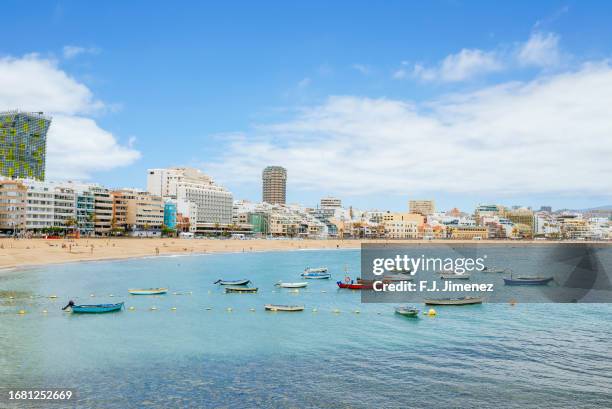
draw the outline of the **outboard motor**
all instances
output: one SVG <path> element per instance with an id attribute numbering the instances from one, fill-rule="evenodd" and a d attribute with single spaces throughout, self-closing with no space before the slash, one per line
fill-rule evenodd
<path id="1" fill-rule="evenodd" d="M 73 300 L 70 300 L 68 304 L 64 307 L 63 306 L 62 310 L 65 310 L 70 307 L 73 307 L 75 304 Z"/>

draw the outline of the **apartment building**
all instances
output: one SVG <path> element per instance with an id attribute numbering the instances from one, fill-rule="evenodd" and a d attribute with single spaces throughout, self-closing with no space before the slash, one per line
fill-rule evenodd
<path id="1" fill-rule="evenodd" d="M 131 235 L 140 236 L 159 235 L 164 221 L 164 203 L 161 197 L 134 189 L 123 189 L 110 193 L 113 200 L 113 228 L 126 232 Z"/>
<path id="2" fill-rule="evenodd" d="M 25 212 L 27 193 L 26 187 L 20 181 L 6 180 L 0 180 L 0 232 L 5 233 L 17 234 L 21 230 L 25 229 L 26 225 L 25 220 Z"/>

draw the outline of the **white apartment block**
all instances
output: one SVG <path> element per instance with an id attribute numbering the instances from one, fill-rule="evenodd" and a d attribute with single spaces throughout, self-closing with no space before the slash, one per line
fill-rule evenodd
<path id="1" fill-rule="evenodd" d="M 193 224 L 208 225 L 230 225 L 232 221 L 233 199 L 232 193 L 223 187 L 215 184 L 211 177 L 194 168 L 169 168 L 165 169 L 149 169 L 147 175 L 147 189 L 149 193 L 176 200 L 177 204 L 177 211 L 189 217 Z"/>

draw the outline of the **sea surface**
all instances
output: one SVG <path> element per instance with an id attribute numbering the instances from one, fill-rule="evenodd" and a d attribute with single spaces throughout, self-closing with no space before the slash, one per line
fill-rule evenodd
<path id="1" fill-rule="evenodd" d="M 344 279 L 346 269 L 353 276 L 360 274 L 359 250 L 335 250 L 197 255 L 55 265 L 0 273 L 0 383 L 2 388 L 72 388 L 78 397 L 70 403 L 0 403 L 1 408 L 218 408 L 437 408 L 612 408 L 612 306 L 608 304 L 488 304 L 458 307 L 436 307 L 437 316 L 409 319 L 394 314 L 393 304 L 364 304 L 358 291 L 338 290 L 334 281 Z M 71 299 L 78 303 L 126 302 L 126 310 L 112 314 L 76 315 L 60 310 Z M 306 266 L 329 266 L 333 280 L 309 280 L 309 287 L 298 292 L 273 287 L 277 281 L 303 281 L 299 275 Z M 260 291 L 256 294 L 225 294 L 222 287 L 212 284 L 218 279 L 250 278 Z M 162 296 L 129 296 L 127 288 L 167 286 L 171 292 Z M 267 303 L 306 305 L 304 313 L 265 312 L 263 306 Z"/>

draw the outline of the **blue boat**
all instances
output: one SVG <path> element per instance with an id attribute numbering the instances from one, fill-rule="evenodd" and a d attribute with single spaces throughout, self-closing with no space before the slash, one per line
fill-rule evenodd
<path id="1" fill-rule="evenodd" d="M 247 279 L 235 280 L 224 280 L 220 279 L 216 281 L 212 284 L 228 285 L 233 286 L 248 285 L 251 281 Z"/>
<path id="2" fill-rule="evenodd" d="M 77 305 L 71 300 L 62 310 L 70 308 L 72 313 L 100 313 L 113 312 L 121 310 L 124 306 L 124 302 L 117 303 L 113 304 L 107 304 L 85 305 Z"/>
<path id="3" fill-rule="evenodd" d="M 300 275 L 303 277 L 309 279 L 330 279 L 331 275 L 326 267 L 322 267 L 320 268 L 306 268 L 302 274 Z"/>
<path id="4" fill-rule="evenodd" d="M 553 277 L 511 277 L 509 278 L 504 278 L 505 285 L 546 285 L 553 280 Z"/>

